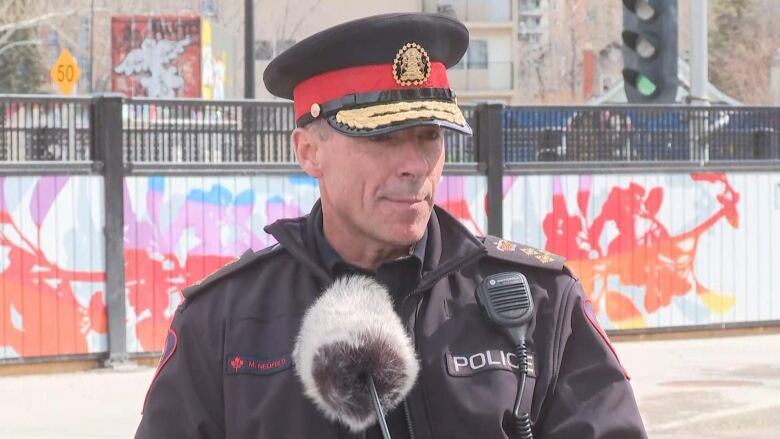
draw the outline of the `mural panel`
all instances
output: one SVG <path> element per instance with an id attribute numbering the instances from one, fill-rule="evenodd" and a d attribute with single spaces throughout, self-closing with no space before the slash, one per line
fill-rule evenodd
<path id="1" fill-rule="evenodd" d="M 102 206 L 103 190 L 102 177 L 80 176 L 12 177 L 0 177 L 0 311 L 0 359 L 41 356 L 80 354 L 99 352 L 107 350 L 107 324 L 105 308 L 104 243 L 102 232 L 104 223 Z"/>
<path id="2" fill-rule="evenodd" d="M 132 177 L 126 179 L 125 213 L 126 237 L 126 280 L 128 288 L 128 349 L 132 351 L 160 351 L 172 316 L 181 299 L 181 289 L 199 280 L 233 260 L 247 249 L 259 250 L 273 244 L 273 238 L 263 232 L 262 228 L 278 219 L 306 214 L 319 196 L 317 180 L 304 176 L 250 176 L 244 177 Z M 444 177 L 435 201 L 447 209 L 475 233 L 483 233 L 487 216 L 481 207 L 486 188 L 484 177 Z"/>
<path id="3" fill-rule="evenodd" d="M 505 196 L 505 234 L 511 239 L 533 245 L 567 257 L 569 265 L 580 279 L 606 329 L 621 329 L 759 321 L 780 318 L 780 304 L 773 303 L 772 296 L 780 287 L 780 274 L 775 268 L 780 258 L 780 205 L 774 201 L 780 191 L 780 176 L 773 174 L 692 173 L 685 174 L 531 176 L 505 178 L 509 189 Z"/>
<path id="4" fill-rule="evenodd" d="M 774 297 L 780 285 L 780 254 L 780 173 L 680 173 L 676 174 L 529 176 L 505 177 L 504 237 L 563 255 L 582 282 L 604 327 L 611 329 L 642 328 L 780 320 L 780 305 Z M 107 351 L 107 326 L 105 302 L 103 188 L 100 176 L 63 176 L 25 177 L 7 176 L 0 179 L 0 359 L 102 352 Z M 317 181 L 305 176 L 274 176 L 166 177 L 130 177 L 125 179 L 125 222 L 128 347 L 131 352 L 160 351 L 172 314 L 181 301 L 181 288 L 201 279 L 249 249 L 259 250 L 273 243 L 262 227 L 280 218 L 306 214 L 319 195 Z M 478 236 L 485 233 L 487 220 L 485 210 L 486 178 L 473 176 L 444 176 L 435 200 Z"/>

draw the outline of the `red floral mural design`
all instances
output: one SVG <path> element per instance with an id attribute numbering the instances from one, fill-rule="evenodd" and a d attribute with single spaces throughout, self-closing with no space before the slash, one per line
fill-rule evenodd
<path id="1" fill-rule="evenodd" d="M 698 281 L 694 267 L 700 236 L 723 218 L 734 228 L 740 227 L 737 207 L 739 196 L 724 173 L 694 173 L 690 175 L 694 181 L 718 185 L 721 191 L 717 196 L 719 209 L 702 222 L 691 229 L 672 236 L 657 216 L 664 200 L 664 193 L 661 187 L 646 188 L 636 183 L 631 183 L 626 187 L 613 187 L 599 211 L 590 221 L 588 209 L 591 193 L 589 186 L 581 187 L 577 195 L 578 212 L 570 213 L 562 190 L 558 186 L 554 192 L 552 211 L 543 219 L 543 229 L 547 239 L 545 250 L 568 257 L 568 264 L 577 274 L 591 299 L 596 313 L 603 307 L 609 320 L 619 328 L 644 326 L 644 313 L 654 313 L 662 307 L 670 305 L 673 298 L 695 292 L 708 308 L 721 311 L 733 305 L 733 298 L 715 293 Z M 644 287 L 644 300 L 640 305 L 623 293 L 609 288 L 609 278 L 617 278 L 621 286 Z M 613 223 L 617 235 L 602 246 L 605 225 Z"/>
<path id="2" fill-rule="evenodd" d="M 106 281 L 104 272 L 75 271 L 69 270 L 47 257 L 41 248 L 41 225 L 58 193 L 68 178 L 41 177 L 36 184 L 32 201 L 28 207 L 37 235 L 33 240 L 24 235 L 20 226 L 6 209 L 0 196 L 0 247 L 5 253 L 4 269 L 0 274 L 0 301 L 3 311 L 0 315 L 0 345 L 23 357 L 77 354 L 90 352 L 88 341 L 88 333 L 107 334 L 107 321 L 102 291 L 98 289 L 90 296 L 89 303 L 83 304 L 76 299 L 73 284 L 77 282 L 92 283 L 98 285 Z M 0 182 L 1 194 L 5 181 L 4 177 Z"/>

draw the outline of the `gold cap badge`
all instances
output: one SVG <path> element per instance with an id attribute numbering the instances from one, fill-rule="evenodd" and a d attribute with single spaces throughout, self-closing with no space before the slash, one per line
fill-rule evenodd
<path id="1" fill-rule="evenodd" d="M 395 80 L 399 85 L 403 86 L 422 85 L 429 77 L 432 69 L 430 59 L 425 49 L 416 43 L 406 43 L 398 52 L 393 63 L 393 75 Z"/>

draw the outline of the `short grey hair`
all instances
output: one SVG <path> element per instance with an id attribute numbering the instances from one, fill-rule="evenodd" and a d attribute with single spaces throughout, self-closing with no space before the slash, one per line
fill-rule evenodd
<path id="1" fill-rule="evenodd" d="M 329 125 L 327 121 L 322 118 L 318 118 L 301 128 L 299 129 L 307 131 L 310 135 L 316 135 L 322 141 L 326 141 L 330 137 L 332 128 Z M 291 133 L 290 140 L 291 144 L 295 149 L 296 145 L 295 137 Z"/>
<path id="2" fill-rule="evenodd" d="M 307 130 L 311 133 L 316 132 L 320 140 L 326 140 L 330 137 L 332 129 L 328 123 L 324 118 L 318 118 L 304 127 Z"/>

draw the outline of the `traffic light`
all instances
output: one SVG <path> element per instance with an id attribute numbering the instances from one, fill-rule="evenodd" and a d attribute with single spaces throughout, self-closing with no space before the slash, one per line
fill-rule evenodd
<path id="1" fill-rule="evenodd" d="M 623 72 L 626 96 L 630 103 L 662 104 L 675 102 L 678 87 L 677 72 L 678 47 L 677 0 L 622 0 L 624 5 L 623 14 L 623 52 L 624 67 Z"/>

